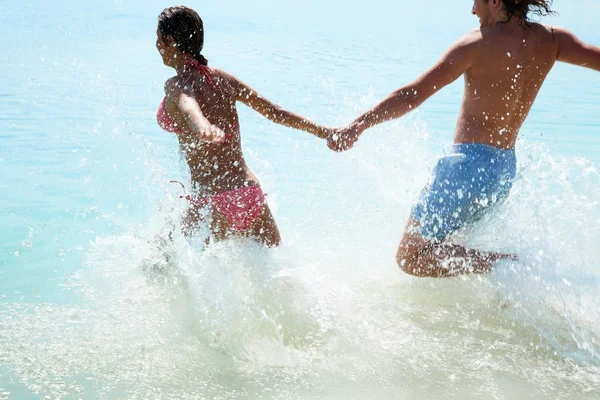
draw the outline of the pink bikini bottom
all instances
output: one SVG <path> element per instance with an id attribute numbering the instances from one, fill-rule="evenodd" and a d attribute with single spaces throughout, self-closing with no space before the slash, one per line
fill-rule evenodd
<path id="1" fill-rule="evenodd" d="M 249 186 L 217 194 L 202 200 L 205 204 L 210 204 L 221 214 L 225 217 L 233 230 L 238 231 L 244 231 L 251 227 L 257 217 L 261 214 L 265 201 L 266 195 L 259 186 Z"/>

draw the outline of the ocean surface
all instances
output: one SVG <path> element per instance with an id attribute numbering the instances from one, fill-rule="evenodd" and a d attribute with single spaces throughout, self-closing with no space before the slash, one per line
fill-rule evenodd
<path id="1" fill-rule="evenodd" d="M 172 179 L 190 181 L 174 135 L 161 131 L 154 116 L 163 94 L 163 84 L 174 72 L 163 65 L 155 47 L 157 16 L 168 3 L 152 0 L 0 1 L 0 399 L 412 399 L 435 398 L 486 399 L 600 399 L 600 253 L 600 73 L 559 64 L 548 77 L 517 144 L 518 173 L 510 198 L 481 221 L 457 234 L 455 241 L 476 248 L 516 253 L 521 261 L 499 263 L 491 275 L 439 280 L 410 278 L 399 271 L 393 258 L 410 209 L 436 159 L 449 150 L 463 86 L 461 79 L 443 90 L 412 114 L 366 132 L 352 151 L 336 155 L 314 136 L 275 125 L 240 105 L 243 148 L 248 163 L 261 180 L 284 238 L 281 248 L 266 251 L 251 242 L 234 240 L 207 247 L 175 233 L 174 244 L 164 247 L 156 240 L 177 225 L 185 206 L 180 187 L 167 183 Z M 206 29 L 205 54 L 211 65 L 227 70 L 279 105 L 328 125 L 340 126 L 428 68 L 457 37 L 479 26 L 471 11 L 472 2 L 325 1 L 221 0 L 189 3 L 204 19 Z M 584 40 L 600 46 L 597 22 L 600 6 L 597 0 L 555 0 L 560 15 L 542 21 L 571 28 Z"/>

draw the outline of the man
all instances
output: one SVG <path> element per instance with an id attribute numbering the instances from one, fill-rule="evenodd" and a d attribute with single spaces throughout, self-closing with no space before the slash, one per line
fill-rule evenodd
<path id="1" fill-rule="evenodd" d="M 422 191 L 418 202 L 414 206 L 397 253 L 397 262 L 404 272 L 421 277 L 445 277 L 468 273 L 487 273 L 496 260 L 517 258 L 511 255 L 485 252 L 465 248 L 447 241 L 449 235 L 466 224 L 475 220 L 509 193 L 516 170 L 515 145 L 520 130 L 546 77 L 557 60 L 600 71 L 600 48 L 583 43 L 570 32 L 562 28 L 545 26 L 529 22 L 531 13 L 542 15 L 552 14 L 551 0 L 475 0 L 472 11 L 480 19 L 480 28 L 464 36 L 454 43 L 437 63 L 414 82 L 395 91 L 383 101 L 329 138 L 328 144 L 333 150 L 342 151 L 351 148 L 365 130 L 383 122 L 400 117 L 413 110 L 442 88 L 464 75 L 465 91 L 455 130 L 453 153 L 438 160 L 431 183 Z"/>

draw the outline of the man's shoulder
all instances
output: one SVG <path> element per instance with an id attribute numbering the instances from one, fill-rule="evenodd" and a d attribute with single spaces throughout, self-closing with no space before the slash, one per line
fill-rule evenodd
<path id="1" fill-rule="evenodd" d="M 466 45 L 476 44 L 482 41 L 484 35 L 481 29 L 475 29 L 460 37 L 456 42 L 457 44 L 461 44 Z"/>
<path id="2" fill-rule="evenodd" d="M 557 34 L 563 33 L 566 31 L 564 28 L 557 26 L 538 23 L 531 23 L 529 28 L 535 30 L 541 34 L 554 39 Z"/>
<path id="3" fill-rule="evenodd" d="M 554 36 L 562 35 L 563 36 L 573 36 L 573 33 L 567 29 L 561 26 L 553 25 L 539 25 L 541 26 L 546 30 L 552 34 Z"/>
<path id="4" fill-rule="evenodd" d="M 455 41 L 454 46 L 456 48 L 475 48 L 481 43 L 483 39 L 483 35 L 480 29 L 476 29 L 465 34 Z"/>

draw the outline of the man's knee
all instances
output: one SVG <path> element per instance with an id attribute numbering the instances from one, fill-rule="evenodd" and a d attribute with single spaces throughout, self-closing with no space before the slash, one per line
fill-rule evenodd
<path id="1" fill-rule="evenodd" d="M 407 244 L 403 243 L 399 247 L 396 256 L 396 260 L 399 267 L 403 272 L 410 275 L 419 276 L 423 276 L 422 266 L 420 264 L 420 255 L 423 249 L 416 246 L 411 246 Z"/>
<path id="2" fill-rule="evenodd" d="M 399 267 L 404 273 L 419 277 L 427 277 L 431 275 L 430 271 L 430 263 L 431 259 L 430 255 L 432 243 L 421 237 L 418 222 L 411 219 L 408 223 L 396 255 L 396 260 Z"/>

